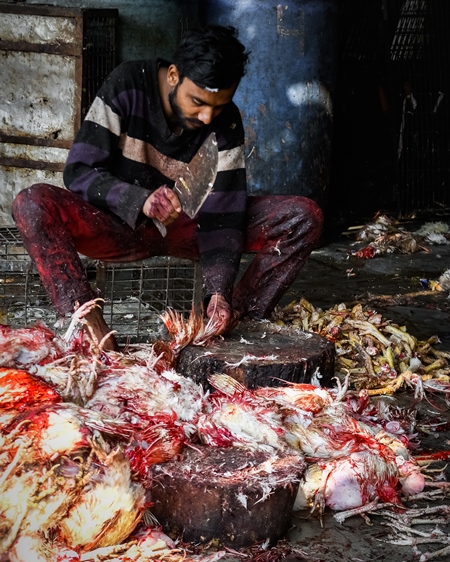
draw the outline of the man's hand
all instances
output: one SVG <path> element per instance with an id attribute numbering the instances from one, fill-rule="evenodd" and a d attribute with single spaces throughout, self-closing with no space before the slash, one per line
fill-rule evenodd
<path id="1" fill-rule="evenodd" d="M 207 310 L 207 315 L 217 326 L 217 330 L 216 335 L 220 335 L 231 330 L 236 324 L 239 316 L 233 311 L 228 303 L 224 298 L 224 297 L 218 294 L 214 294 L 211 298 Z"/>
<path id="2" fill-rule="evenodd" d="M 172 190 L 166 186 L 161 186 L 150 195 L 145 202 L 142 210 L 147 217 L 156 219 L 161 222 L 164 226 L 168 226 L 177 219 L 182 209 L 180 202 L 177 195 Z"/>

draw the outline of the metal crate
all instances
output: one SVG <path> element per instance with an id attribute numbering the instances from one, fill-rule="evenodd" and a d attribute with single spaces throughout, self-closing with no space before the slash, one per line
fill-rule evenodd
<path id="1" fill-rule="evenodd" d="M 198 308 L 201 302 L 202 284 L 199 265 L 193 261 L 167 257 L 160 257 L 148 259 L 141 262 L 119 263 L 108 263 L 82 258 L 88 278 L 93 286 L 105 300 L 105 318 L 111 328 L 117 331 L 117 339 L 122 342 L 127 341 L 134 342 L 145 341 L 158 337 L 161 327 L 160 314 L 169 307 L 173 308 L 185 314 L 189 313 L 193 304 Z M 32 325 L 40 320 L 57 333 L 64 329 L 69 319 L 61 326 L 57 323 L 58 319 L 48 298 L 34 266 L 22 245 L 16 228 L 0 228 L 0 322 L 17 328 Z"/>
<path id="2" fill-rule="evenodd" d="M 118 341 L 130 338 L 134 341 L 144 341 L 159 334 L 161 325 L 159 314 L 170 307 L 186 315 L 190 313 L 193 304 L 198 308 L 201 302 L 202 284 L 199 266 L 196 262 L 168 257 L 157 257 L 138 262 L 112 264 L 98 261 L 95 270 L 95 284 L 105 299 L 105 318 L 110 327 L 117 331 Z"/>

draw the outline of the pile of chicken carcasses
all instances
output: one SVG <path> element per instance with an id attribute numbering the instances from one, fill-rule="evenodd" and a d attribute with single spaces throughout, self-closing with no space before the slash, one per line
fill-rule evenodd
<path id="1" fill-rule="evenodd" d="M 144 547 L 147 558 L 160 556 L 162 547 L 167 560 L 180 560 L 183 556 L 168 537 L 153 535 L 160 530 L 147 526 L 154 465 L 179 462 L 187 446 L 234 448 L 269 453 L 266 472 L 273 471 L 277 458 L 292 458 L 292 477 L 283 479 L 284 486 L 300 485 L 295 508 L 346 510 L 362 506 L 374 500 L 395 504 L 423 490 L 425 480 L 408 447 L 414 435 L 413 419 L 394 420 L 388 406 L 378 407 L 370 403 L 367 391 L 353 392 L 343 385 L 331 390 L 301 383 L 250 390 L 226 375 L 216 374 L 209 381 L 215 391 L 210 393 L 173 369 L 174 349 L 170 343 L 143 344 L 118 352 L 105 353 L 82 326 L 82 313 L 78 313 L 70 333 L 57 338 L 44 326 L 15 330 L 4 326 L 0 341 L 0 416 L 2 421 L 0 456 L 0 552 L 14 562 L 34 560 L 89 560 L 101 551 L 105 561 L 126 553 L 126 560 L 139 560 Z M 266 479 L 261 487 L 261 501 L 270 495 Z M 182 339 L 173 338 L 178 349 Z"/>

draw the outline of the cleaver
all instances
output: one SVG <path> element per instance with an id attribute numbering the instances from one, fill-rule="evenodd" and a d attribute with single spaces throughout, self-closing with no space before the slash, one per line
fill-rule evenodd
<path id="1" fill-rule="evenodd" d="M 213 131 L 208 137 L 175 182 L 173 190 L 177 195 L 180 201 L 183 210 L 191 219 L 195 216 L 211 191 L 216 178 L 218 166 L 218 146 L 215 133 Z M 152 219 L 162 235 L 165 236 L 167 232 L 166 227 L 156 219 Z"/>

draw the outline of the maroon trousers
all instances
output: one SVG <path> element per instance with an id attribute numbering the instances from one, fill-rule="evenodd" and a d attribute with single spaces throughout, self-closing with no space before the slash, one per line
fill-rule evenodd
<path id="1" fill-rule="evenodd" d="M 13 216 L 27 251 L 36 265 L 43 284 L 58 313 L 62 315 L 73 311 L 77 301 L 81 304 L 97 296 L 90 285 L 78 254 L 103 261 L 118 262 L 134 261 L 156 256 L 170 256 L 198 261 L 197 224 L 183 213 L 168 229 L 166 237 L 162 237 L 150 219 L 134 230 L 116 216 L 98 209 L 65 189 L 46 184 L 37 184 L 18 193 L 13 205 Z M 244 253 L 257 253 L 233 292 L 233 308 L 254 318 L 267 317 L 297 276 L 321 235 L 323 219 L 321 210 L 312 200 L 298 196 L 259 196 L 249 198 L 248 219 L 244 248 Z"/>

